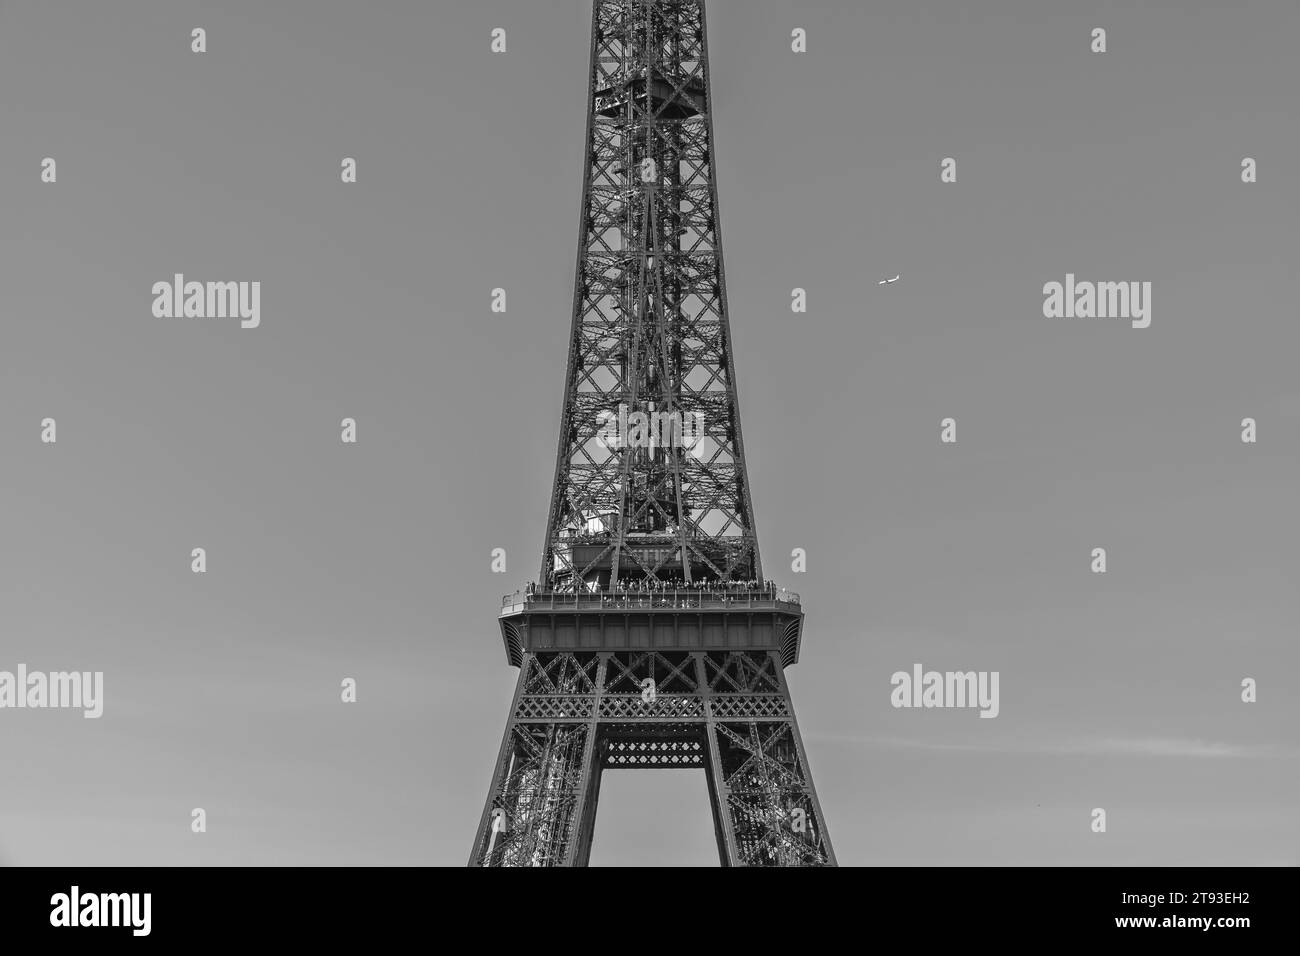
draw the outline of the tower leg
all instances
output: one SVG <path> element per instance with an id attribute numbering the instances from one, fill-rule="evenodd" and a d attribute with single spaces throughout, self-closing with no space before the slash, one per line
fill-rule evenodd
<path id="1" fill-rule="evenodd" d="M 600 696 L 605 685 L 608 654 L 600 654 L 598 660 L 594 681 L 591 717 L 587 724 L 587 730 L 581 767 L 582 771 L 582 785 L 575 811 L 575 837 L 570 842 L 564 865 L 586 867 L 589 861 L 594 832 L 603 757 L 601 750 L 604 745 L 599 733 Z"/>
<path id="2" fill-rule="evenodd" d="M 597 665 L 593 655 L 555 654 L 543 656 L 528 654 L 522 663 L 514 701 L 470 860 L 470 866 L 563 866 L 585 861 L 589 852 L 595 805 L 593 779 L 600 775 L 595 730 Z"/>
<path id="3" fill-rule="evenodd" d="M 835 862 L 779 661 L 773 654 L 735 653 L 727 655 L 703 655 L 708 700 L 707 734 L 710 796 L 723 866 L 835 866 Z"/>

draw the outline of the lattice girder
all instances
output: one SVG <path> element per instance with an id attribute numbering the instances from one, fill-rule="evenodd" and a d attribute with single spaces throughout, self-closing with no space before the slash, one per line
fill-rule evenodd
<path id="1" fill-rule="evenodd" d="M 587 150 L 571 338 L 554 483 L 540 579 L 545 587 L 614 587 L 619 579 L 760 579 L 761 568 L 745 463 L 731 349 L 718 207 L 703 2 L 696 0 L 595 0 L 588 106 Z M 700 436 L 690 447 L 637 448 L 598 440 L 619 411 L 675 414 L 698 424 Z"/>

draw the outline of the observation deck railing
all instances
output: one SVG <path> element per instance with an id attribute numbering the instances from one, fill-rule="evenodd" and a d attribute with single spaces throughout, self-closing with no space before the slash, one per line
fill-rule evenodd
<path id="1" fill-rule="evenodd" d="M 519 591 L 503 596 L 502 604 L 503 612 L 514 613 L 525 610 L 552 610 L 560 612 L 582 610 L 662 610 L 685 609 L 751 610 L 774 609 L 782 605 L 799 607 L 800 599 L 797 593 L 781 588 L 738 589 L 734 590 L 678 588 L 646 591 L 606 591 L 584 592 L 558 591 Z"/>

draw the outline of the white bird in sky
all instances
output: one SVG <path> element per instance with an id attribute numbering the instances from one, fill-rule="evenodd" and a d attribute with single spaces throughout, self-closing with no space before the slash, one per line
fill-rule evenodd
<path id="1" fill-rule="evenodd" d="M 890 284 L 899 280 L 901 278 L 900 274 L 888 279 L 881 280 L 877 283 L 881 285 Z"/>

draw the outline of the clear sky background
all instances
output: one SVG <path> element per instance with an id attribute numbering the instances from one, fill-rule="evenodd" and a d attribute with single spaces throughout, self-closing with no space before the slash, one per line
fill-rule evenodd
<path id="1" fill-rule="evenodd" d="M 841 864 L 1299 864 L 1300 342 L 1295 285 L 1300 193 L 1300 7 L 1290 0 L 1115 3 L 1056 0 L 713 0 L 708 3 L 718 171 L 736 365 L 764 571 L 805 598 L 803 658 L 788 674 L 830 834 Z M 550 488 L 571 300 L 581 172 L 590 7 L 586 0 L 99 2 L 0 0 L 0 670 L 103 670 L 107 701 L 97 722 L 68 711 L 0 711 L 0 864 L 465 864 L 514 689 L 495 618 L 501 596 L 536 576 Z M 716 864 L 703 772 L 621 771 L 603 781 L 593 864 Z M 912 667 L 1000 671 L 1001 715 L 892 709 L 889 676 Z M 150 286 L 177 271 L 195 280 L 261 280 L 262 323 L 154 318 Z M 1153 324 L 1044 318 L 1042 285 L 1065 278 L 1153 282 Z M 359 423 L 358 445 L 341 444 L 338 424 L 349 415 Z M 940 445 L 939 420 L 957 418 L 958 444 Z M 1241 157 L 1258 159 L 1259 183 L 1240 183 Z M 1259 444 L 1239 442 L 1244 416 L 1259 420 Z M 342 157 L 358 159 L 359 183 L 339 182 Z M 1091 548 L 1108 549 L 1108 573 L 1089 573 Z M 1259 703 L 1240 702 L 1241 678 L 1259 680 Z M 208 53 L 189 52 L 192 27 L 208 29 Z M 788 573 L 792 548 L 807 549 L 808 573 Z M 508 53 L 489 53 L 491 28 L 507 29 Z M 808 289 L 809 313 L 790 313 L 793 287 Z M 940 184 L 939 162 L 957 158 L 958 183 Z M 57 445 L 38 441 L 45 416 L 58 419 Z M 58 160 L 58 184 L 39 182 L 43 157 Z M 1090 833 L 1091 808 L 1107 809 L 1108 833 Z M 358 703 L 339 702 L 342 678 L 358 680 Z M 1108 29 L 1108 53 L 1088 51 L 1095 26 Z M 808 30 L 809 52 L 790 53 L 792 28 Z M 190 573 L 193 547 L 207 548 L 208 573 Z M 208 833 L 190 833 L 191 808 L 207 810 Z M 496 286 L 510 295 L 505 316 L 488 310 Z M 508 574 L 489 572 L 496 547 L 507 549 Z"/>

